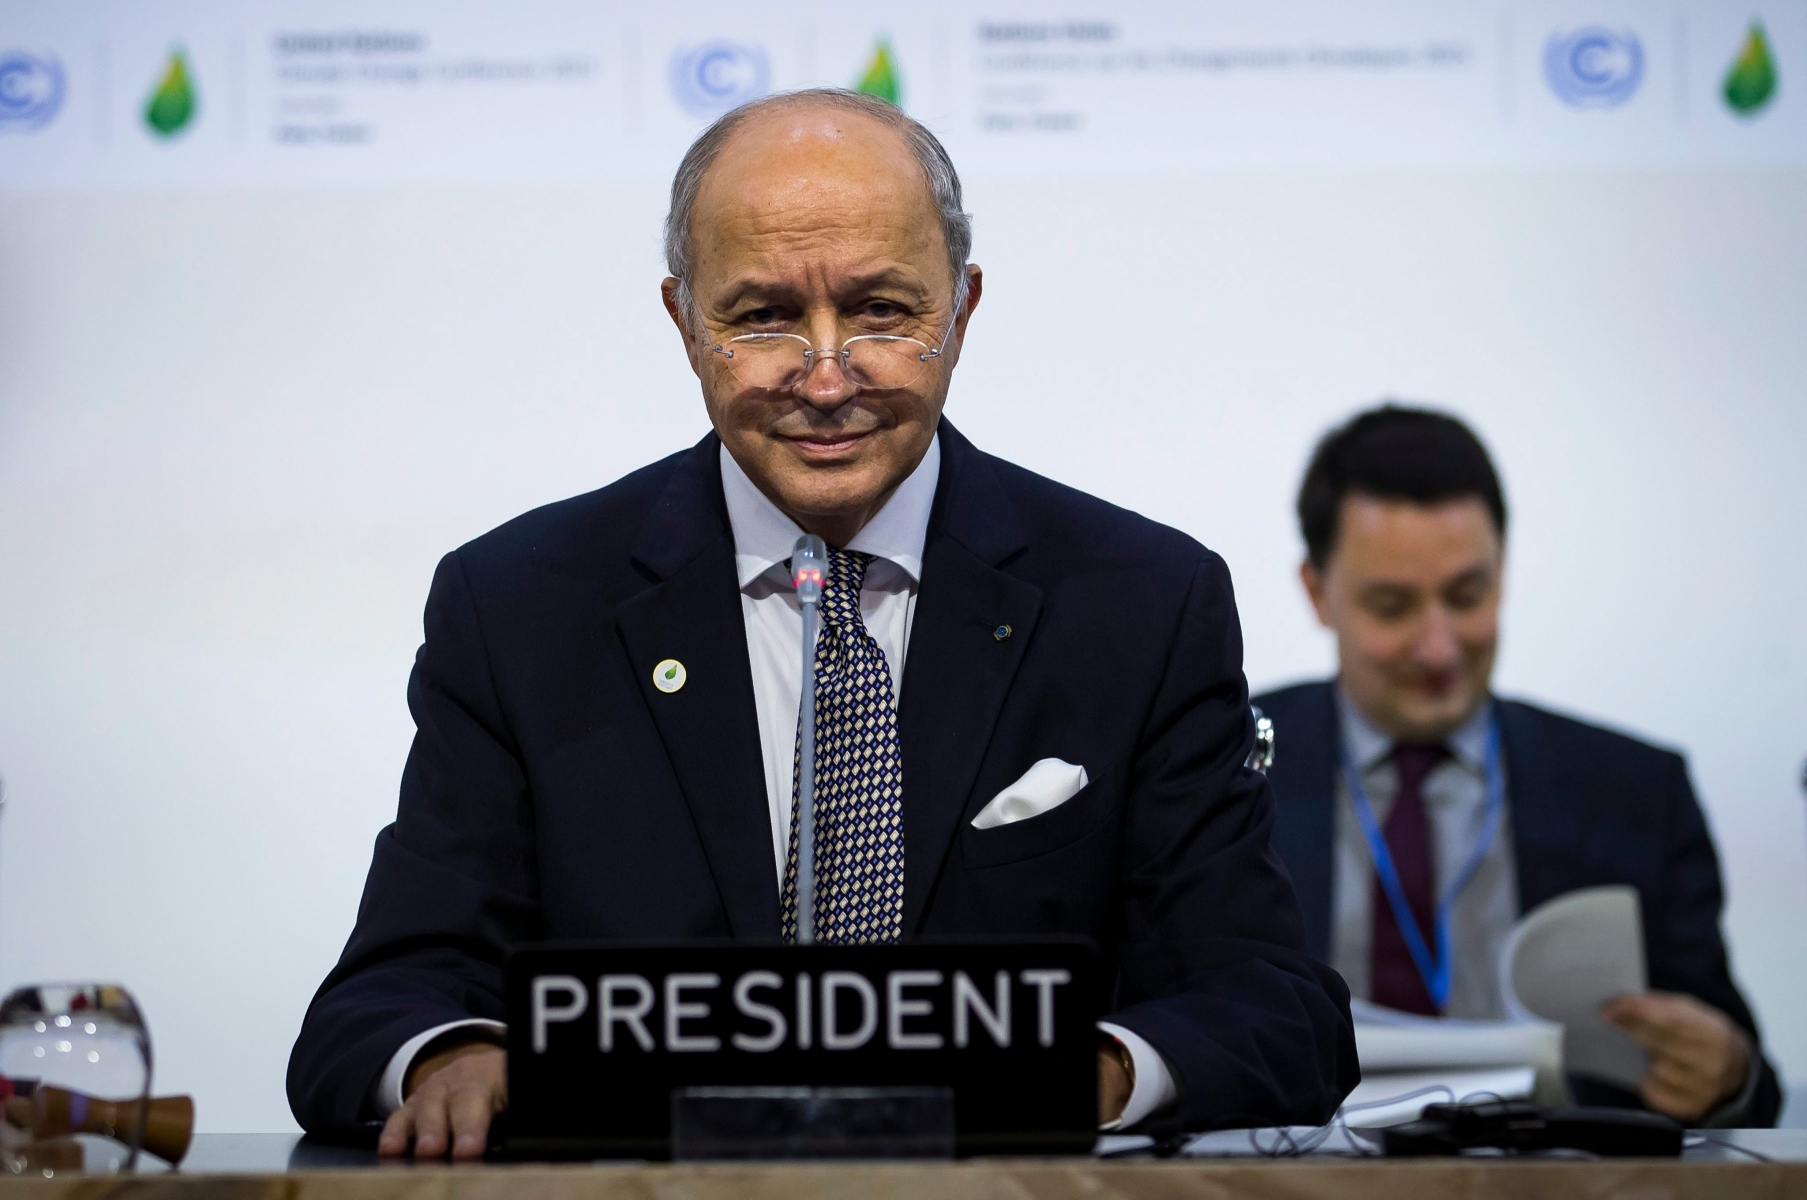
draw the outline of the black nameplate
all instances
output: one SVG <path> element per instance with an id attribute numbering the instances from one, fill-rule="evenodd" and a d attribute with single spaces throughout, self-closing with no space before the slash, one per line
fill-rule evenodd
<path id="1" fill-rule="evenodd" d="M 1097 1036 L 1101 980 L 1090 942 L 1059 939 L 1011 944 L 959 942 L 874 946 L 696 943 L 679 946 L 564 944 L 523 948 L 507 963 L 509 1097 L 506 1148 L 513 1156 L 666 1157 L 669 1151 L 672 1092 L 690 1087 L 952 1087 L 960 1154 L 1088 1152 L 1096 1136 Z"/>

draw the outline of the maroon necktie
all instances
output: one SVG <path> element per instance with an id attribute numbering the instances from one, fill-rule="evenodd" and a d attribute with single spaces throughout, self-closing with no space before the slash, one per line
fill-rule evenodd
<path id="1" fill-rule="evenodd" d="M 1393 753 L 1398 775 L 1398 789 L 1383 830 L 1391 859 L 1410 909 L 1431 954 L 1436 955 L 1434 878 L 1431 835 L 1422 793 L 1424 779 L 1446 752 L 1443 747 L 1399 744 Z M 1428 1015 L 1439 1015 L 1402 933 L 1385 890 L 1377 873 L 1372 884 L 1372 919 L 1370 997 L 1374 1003 L 1398 1010 Z"/>

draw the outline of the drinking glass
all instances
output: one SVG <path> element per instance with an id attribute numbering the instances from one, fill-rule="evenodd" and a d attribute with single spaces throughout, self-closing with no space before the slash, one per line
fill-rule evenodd
<path id="1" fill-rule="evenodd" d="M 0 1167 L 14 1176 L 133 1170 L 147 1134 L 152 1058 L 149 1036 L 135 1001 L 123 987 L 111 984 L 35 984 L 15 989 L 0 1005 L 0 1099 L 5 1117 L 0 1122 Z"/>

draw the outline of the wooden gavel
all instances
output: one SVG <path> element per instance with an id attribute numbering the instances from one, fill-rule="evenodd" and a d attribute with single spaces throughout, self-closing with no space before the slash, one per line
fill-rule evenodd
<path id="1" fill-rule="evenodd" d="M 115 1102 L 96 1098 L 69 1089 L 39 1084 L 28 1095 L 14 1094 L 5 1099 L 5 1120 L 39 1138 L 85 1133 L 105 1136 L 130 1144 L 135 1138 L 140 1112 L 144 1118 L 140 1147 L 172 1164 L 179 1163 L 189 1147 L 193 1133 L 194 1109 L 192 1098 L 186 1095 L 155 1098 L 143 1103 L 132 1101 Z"/>

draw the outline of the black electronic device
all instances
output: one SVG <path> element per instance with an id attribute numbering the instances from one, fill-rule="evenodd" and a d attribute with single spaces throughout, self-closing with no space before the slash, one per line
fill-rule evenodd
<path id="1" fill-rule="evenodd" d="M 1606 1157 L 1678 1157 L 1683 1145 L 1683 1127 L 1667 1117 L 1647 1111 L 1597 1107 L 1545 1107 L 1526 1101 L 1488 1101 L 1459 1104 L 1429 1104 L 1418 1120 L 1382 1130 L 1383 1145 L 1387 1156 L 1440 1156 L 1487 1152 L 1530 1153 L 1570 1150 Z"/>
<path id="2" fill-rule="evenodd" d="M 895 945 L 720 943 L 649 945 L 558 944 L 521 948 L 507 962 L 509 1110 L 501 1141 L 510 1157 L 717 1157 L 911 1154 L 908 1140 L 885 1140 L 887 1130 L 945 1154 L 1085 1153 L 1096 1137 L 1098 1017 L 1103 996 L 1096 950 L 1081 938 L 1008 942 L 917 942 Z M 685 1121 L 695 1122 L 691 1144 L 713 1143 L 715 1151 L 685 1153 Z"/>

